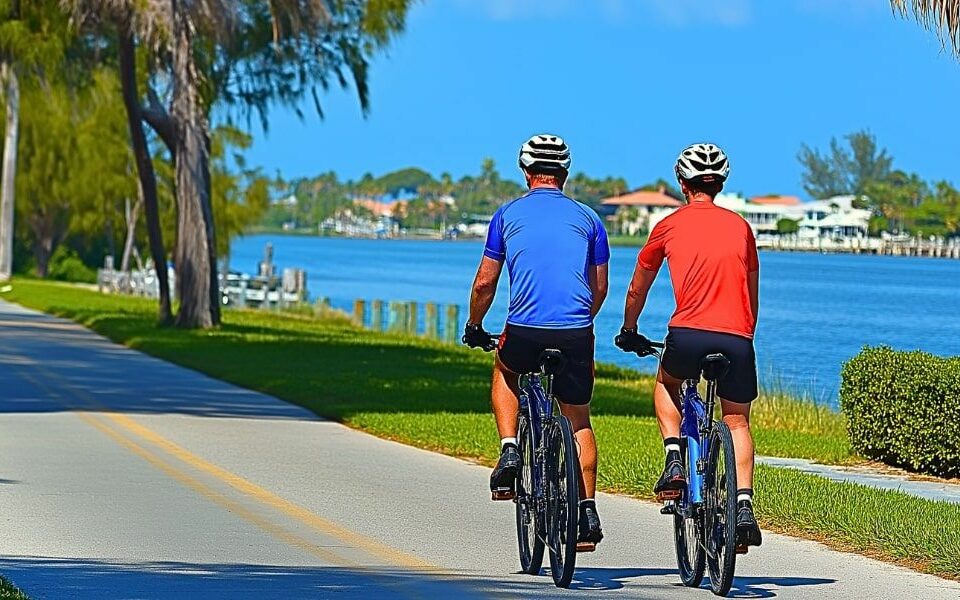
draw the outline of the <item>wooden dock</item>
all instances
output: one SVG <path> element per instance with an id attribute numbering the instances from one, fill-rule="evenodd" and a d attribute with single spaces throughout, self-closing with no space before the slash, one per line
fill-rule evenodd
<path id="1" fill-rule="evenodd" d="M 960 259 L 960 240 L 950 239 L 927 240 L 914 238 L 906 240 L 896 240 L 877 238 L 847 238 L 843 239 L 815 238 L 762 237 L 757 240 L 757 248 L 780 251 L 835 253 L 867 254 L 891 256 L 908 256 L 937 258 Z"/>

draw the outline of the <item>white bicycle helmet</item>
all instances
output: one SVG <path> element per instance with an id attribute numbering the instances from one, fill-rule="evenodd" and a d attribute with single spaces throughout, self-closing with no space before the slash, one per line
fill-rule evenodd
<path id="1" fill-rule="evenodd" d="M 519 164 L 522 169 L 534 172 L 568 171 L 571 164 L 571 155 L 568 147 L 561 137 L 550 134 L 537 134 L 524 143 L 520 150 L 519 157 Z"/>
<path id="2" fill-rule="evenodd" d="M 697 143 L 688 147 L 681 152 L 676 162 L 676 172 L 679 177 L 688 181 L 694 180 L 707 183 L 715 181 L 724 182 L 727 178 L 730 171 L 729 161 L 722 149 L 711 143 Z"/>

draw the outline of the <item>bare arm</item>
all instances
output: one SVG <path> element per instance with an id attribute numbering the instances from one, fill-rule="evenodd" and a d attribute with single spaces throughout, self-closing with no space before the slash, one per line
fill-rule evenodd
<path id="1" fill-rule="evenodd" d="M 481 262 L 473 284 L 470 302 L 470 311 L 468 323 L 479 325 L 489 310 L 494 299 L 503 263 L 484 256 Z"/>
<path id="2" fill-rule="evenodd" d="M 635 329 L 640 315 L 644 307 L 648 293 L 656 277 L 657 272 L 646 270 L 637 263 L 627 294 L 625 303 L 623 327 L 627 329 Z"/>
<path id="3" fill-rule="evenodd" d="M 759 300 L 759 270 L 748 272 L 747 277 L 748 290 L 749 292 L 751 309 L 755 324 L 758 318 Z"/>
<path id="4" fill-rule="evenodd" d="M 591 308 L 591 317 L 596 317 L 604 302 L 608 293 L 608 264 L 591 266 L 589 271 L 590 285 L 593 300 Z"/>

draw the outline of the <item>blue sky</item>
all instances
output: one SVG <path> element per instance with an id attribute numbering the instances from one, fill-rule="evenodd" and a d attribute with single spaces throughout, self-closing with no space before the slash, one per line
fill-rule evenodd
<path id="1" fill-rule="evenodd" d="M 689 142 L 708 140 L 721 144 L 732 158 L 730 190 L 749 194 L 779 193 L 803 195 L 796 155 L 802 143 L 825 148 L 830 138 L 868 127 L 895 158 L 895 167 L 920 173 L 924 178 L 960 181 L 957 163 L 960 153 L 960 63 L 945 52 L 934 34 L 891 13 L 887 0 L 426 0 L 411 10 L 407 30 L 375 64 L 371 72 L 372 108 L 365 120 L 351 92 L 332 91 L 324 97 L 326 120 L 321 121 L 308 103 L 302 120 L 285 108 L 272 111 L 269 132 L 256 131 L 250 161 L 290 178 L 333 170 L 347 179 L 417 165 L 437 175 L 445 171 L 457 176 L 478 171 L 482 158 L 492 156 L 505 176 L 519 178 L 514 162 L 519 144 L 531 134 L 547 130 L 564 136 L 572 146 L 574 167 L 593 176 L 618 175 L 635 187 L 659 177 L 669 177 L 676 153 Z"/>

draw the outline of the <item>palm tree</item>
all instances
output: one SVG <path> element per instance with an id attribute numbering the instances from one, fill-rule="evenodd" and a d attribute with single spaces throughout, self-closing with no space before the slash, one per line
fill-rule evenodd
<path id="1" fill-rule="evenodd" d="M 402 29 L 409 0 L 378 1 L 360 0 L 60 0 L 80 21 L 101 26 L 105 18 L 120 32 L 121 78 L 142 182 L 146 165 L 141 121 L 149 123 L 174 157 L 178 220 L 176 248 L 174 253 L 181 309 L 175 321 L 183 327 L 209 327 L 219 324 L 219 289 L 216 270 L 217 260 L 210 187 L 210 113 L 215 103 L 237 108 L 248 117 L 256 112 L 266 128 L 266 110 L 273 101 L 295 107 L 309 95 L 322 117 L 317 88 L 326 89 L 332 80 L 346 87 L 350 75 L 365 113 L 368 107 L 367 69 L 370 56 Z M 148 50 L 155 69 L 164 73 L 171 87 L 166 104 L 152 87 L 156 77 L 148 79 L 147 106 L 142 105 L 133 66 L 134 43 Z"/>
<path id="2" fill-rule="evenodd" d="M 955 54 L 960 58 L 960 0 L 890 0 L 894 10 L 905 16 L 912 16 L 926 28 L 935 31 L 945 45 L 949 42 Z"/>

